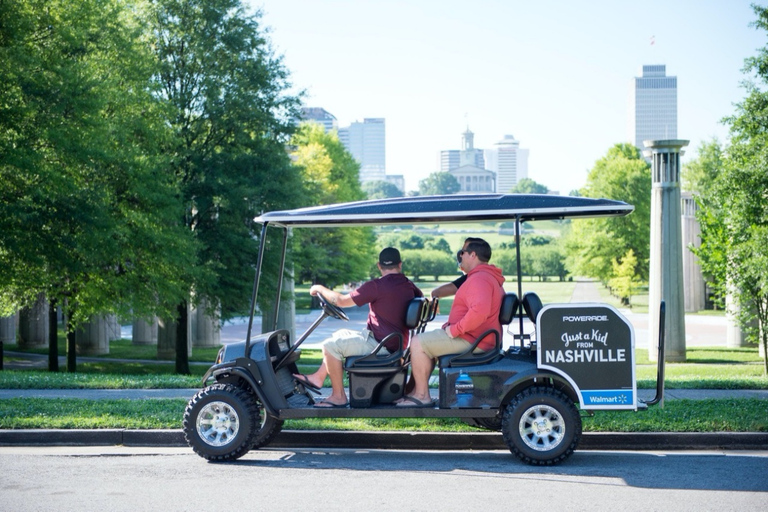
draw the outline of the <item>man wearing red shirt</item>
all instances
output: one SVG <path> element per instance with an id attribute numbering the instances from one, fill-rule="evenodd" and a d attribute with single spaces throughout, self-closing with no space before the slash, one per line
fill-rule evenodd
<path id="1" fill-rule="evenodd" d="M 408 407 L 432 406 L 428 385 L 428 380 L 434 366 L 434 360 L 441 355 L 464 352 L 479 335 L 490 329 L 494 329 L 501 333 L 499 313 L 504 292 L 502 287 L 504 280 L 501 269 L 488 263 L 491 257 L 491 249 L 489 244 L 481 239 L 471 238 L 457 255 L 461 270 L 466 273 L 466 281 L 458 287 L 448 320 L 441 330 L 431 331 L 417 335 L 411 342 L 411 356 L 413 391 L 398 402 L 397 406 Z M 494 337 L 488 334 L 479 344 L 476 351 L 485 351 L 494 348 Z"/>

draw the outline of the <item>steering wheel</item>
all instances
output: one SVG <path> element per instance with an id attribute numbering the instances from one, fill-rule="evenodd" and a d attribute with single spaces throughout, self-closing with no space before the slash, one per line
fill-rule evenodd
<path id="1" fill-rule="evenodd" d="M 329 302 L 322 294 L 318 293 L 317 296 L 320 302 L 321 307 L 331 316 L 340 320 L 349 321 L 348 315 L 341 309 L 337 306 Z"/>

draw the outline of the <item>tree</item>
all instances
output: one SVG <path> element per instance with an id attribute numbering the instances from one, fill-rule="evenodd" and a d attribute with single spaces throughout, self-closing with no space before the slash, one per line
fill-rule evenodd
<path id="1" fill-rule="evenodd" d="M 705 194 L 718 177 L 723 168 L 725 155 L 723 149 L 717 139 L 715 138 L 708 142 L 702 142 L 698 149 L 698 154 L 696 159 L 684 165 L 681 174 L 681 188 L 698 196 Z"/>
<path id="2" fill-rule="evenodd" d="M 395 184 L 385 181 L 377 180 L 363 183 L 362 188 L 369 199 L 379 199 L 403 197 L 403 193 Z"/>
<path id="3" fill-rule="evenodd" d="M 195 255 L 195 243 L 172 220 L 179 205 L 174 182 L 158 171 L 164 158 L 158 144 L 163 138 L 163 126 L 157 105 L 147 89 L 155 61 L 141 37 L 142 24 L 137 15 L 139 10 L 115 0 L 84 0 L 77 3 L 56 1 L 4 2 L 0 30 L 0 80 L 4 85 L 0 90 L 0 213 L 3 219 L 0 235 L 0 308 L 7 312 L 25 304 L 42 292 L 52 304 L 62 304 L 68 320 L 68 370 L 75 371 L 74 329 L 94 315 L 112 312 L 146 315 L 168 310 L 178 298 L 188 271 L 184 261 Z M 56 350 L 54 329 L 51 347 Z"/>
<path id="4" fill-rule="evenodd" d="M 615 259 L 612 263 L 613 269 L 613 276 L 609 281 L 609 286 L 614 293 L 621 299 L 624 304 L 630 305 L 631 297 L 633 289 L 639 283 L 635 273 L 636 259 L 633 249 L 629 249 L 620 261 Z"/>
<path id="5" fill-rule="evenodd" d="M 714 300 L 721 308 L 725 305 L 727 258 L 726 250 L 728 245 L 726 238 L 725 217 L 719 211 L 718 200 L 715 193 L 715 187 L 718 182 L 726 164 L 726 154 L 717 139 L 700 144 L 697 158 L 684 166 L 681 175 L 683 189 L 692 192 L 699 208 L 696 214 L 702 231 L 700 247 L 690 247 L 702 264 L 702 270 L 708 278 L 710 287 L 714 293 Z"/>
<path id="6" fill-rule="evenodd" d="M 750 334 L 759 340 L 766 354 L 763 371 L 768 374 L 768 283 L 768 211 L 768 174 L 765 169 L 768 158 L 768 93 L 764 88 L 768 82 L 768 45 L 745 61 L 745 73 L 754 73 L 754 80 L 745 82 L 746 98 L 736 105 L 736 112 L 725 120 L 730 126 L 730 142 L 724 167 L 710 190 L 702 196 L 700 216 L 702 223 L 702 240 L 706 240 L 699 253 L 710 255 L 701 259 L 702 269 L 711 273 L 725 273 L 725 281 L 732 284 L 740 314 L 740 323 Z M 768 32 L 768 8 L 752 5 L 757 17 L 754 26 Z M 757 320 L 757 332 L 748 329 L 753 319 Z"/>
<path id="7" fill-rule="evenodd" d="M 547 194 L 550 190 L 545 186 L 540 184 L 529 178 L 522 178 L 510 192 L 512 193 L 529 194 Z"/>
<path id="8" fill-rule="evenodd" d="M 281 59 L 274 55 L 260 23 L 261 12 L 248 14 L 239 0 L 152 0 L 147 19 L 159 68 L 155 76 L 157 96 L 167 107 L 165 121 L 170 131 L 164 150 L 172 158 L 166 170 L 176 181 L 183 206 L 176 220 L 193 234 L 202 247 L 199 256 L 187 264 L 201 271 L 188 285 L 196 300 L 204 298 L 226 318 L 247 312 L 258 245 L 258 231 L 251 220 L 263 211 L 293 207 L 302 201 L 298 171 L 289 162 L 285 145 L 293 128 L 290 119 L 298 115 L 298 98 L 287 93 L 290 83 Z M 188 373 L 186 358 L 186 299 L 177 304 L 177 372 Z"/>
<path id="9" fill-rule="evenodd" d="M 457 179 L 449 173 L 445 172 L 437 172 L 431 174 L 425 179 L 421 180 L 419 183 L 419 191 L 420 195 L 446 195 L 455 194 L 459 192 L 461 188 Z"/>
<path id="10" fill-rule="evenodd" d="M 623 143 L 612 147 L 605 156 L 596 162 L 595 166 L 589 173 L 587 183 L 580 193 L 583 197 L 604 198 L 624 201 L 635 206 L 634 213 L 624 217 L 610 218 L 586 219 L 571 223 L 571 228 L 565 239 L 568 268 L 572 274 L 598 278 L 606 284 L 613 274 L 612 261 L 621 259 L 629 249 L 633 250 L 637 258 L 635 273 L 644 281 L 648 279 L 649 272 L 650 234 L 650 211 L 651 179 L 650 168 L 633 144 Z"/>
<path id="11" fill-rule="evenodd" d="M 371 229 L 366 227 L 352 228 L 335 228 L 307 230 L 295 229 L 293 239 L 294 262 L 299 280 L 312 283 L 321 283 L 330 288 L 341 284 L 366 279 L 370 264 L 375 258 L 375 238 Z M 365 197 L 359 184 L 359 164 L 343 146 L 335 133 L 326 133 L 321 126 L 314 123 L 306 123 L 301 126 L 290 142 L 294 148 L 293 157 L 304 183 L 304 194 L 310 205 L 330 204 L 360 200 Z"/>

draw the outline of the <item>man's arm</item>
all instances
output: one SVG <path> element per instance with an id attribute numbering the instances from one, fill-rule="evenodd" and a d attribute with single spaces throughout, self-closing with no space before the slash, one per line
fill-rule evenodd
<path id="1" fill-rule="evenodd" d="M 457 287 L 452 283 L 447 283 L 433 289 L 431 292 L 431 298 L 442 298 L 452 296 L 457 292 Z"/>
<path id="2" fill-rule="evenodd" d="M 352 298 L 347 294 L 342 294 L 329 289 L 325 286 L 316 284 L 311 286 L 310 291 L 310 295 L 315 296 L 319 294 L 323 295 L 330 303 L 339 307 L 344 308 L 354 306 L 356 305 Z"/>

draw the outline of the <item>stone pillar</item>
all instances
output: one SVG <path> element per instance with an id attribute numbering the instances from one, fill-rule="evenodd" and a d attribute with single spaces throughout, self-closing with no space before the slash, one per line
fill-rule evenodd
<path id="1" fill-rule="evenodd" d="M 16 344 L 16 331 L 17 315 L 15 314 L 8 317 L 0 317 L 0 341 L 4 344 Z"/>
<path id="2" fill-rule="evenodd" d="M 295 324 L 295 292 L 294 281 L 292 277 L 292 273 L 285 275 L 283 282 L 283 290 L 281 293 L 281 300 L 276 329 L 287 329 L 290 333 L 290 339 L 296 341 Z"/>
<path id="3" fill-rule="evenodd" d="M 706 294 L 705 289 L 705 282 L 697 256 L 691 251 L 690 246 L 698 248 L 701 244 L 701 229 L 696 216 L 697 205 L 690 192 L 683 192 L 681 205 L 682 213 L 681 223 L 682 227 L 683 257 L 684 291 L 685 312 L 695 312 L 705 309 Z"/>
<path id="4" fill-rule="evenodd" d="M 43 348 L 48 347 L 49 325 L 49 309 L 48 302 L 43 294 L 40 294 L 35 304 L 30 307 L 23 308 L 20 313 L 19 326 L 19 347 L 28 348 Z"/>
<path id="5" fill-rule="evenodd" d="M 643 142 L 646 148 L 644 155 L 651 158 L 652 166 L 650 270 L 649 289 L 649 359 L 658 360 L 657 346 L 659 327 L 659 307 L 662 300 L 666 302 L 665 339 L 667 361 L 686 361 L 686 352 L 682 253 L 683 245 L 681 219 L 680 162 L 681 149 L 689 143 L 685 140 L 652 140 Z"/>
<path id="6" fill-rule="evenodd" d="M 729 285 L 727 285 L 727 289 L 725 301 L 726 323 L 726 346 L 730 348 L 741 347 L 747 344 L 746 336 L 741 327 L 738 318 L 740 311 L 740 307 L 734 297 Z"/>
<path id="7" fill-rule="evenodd" d="M 190 335 L 193 347 L 217 347 L 221 345 L 220 321 L 220 315 L 218 310 L 212 315 L 206 312 L 209 304 L 207 300 L 203 299 L 198 306 L 191 311 L 191 324 Z"/>
<path id="8" fill-rule="evenodd" d="M 176 360 L 176 324 L 175 319 L 170 320 L 158 319 L 158 331 L 157 335 L 158 359 L 163 360 Z M 192 356 L 192 346 L 190 340 L 192 336 L 188 336 L 187 344 L 188 356 Z M 188 320 L 188 334 L 192 331 Z M 187 314 L 188 319 L 192 316 Z"/>
<path id="9" fill-rule="evenodd" d="M 158 319 L 154 317 L 151 323 L 144 320 L 138 319 L 133 321 L 132 326 L 132 344 L 137 345 L 158 345 Z"/>
<path id="10" fill-rule="evenodd" d="M 116 327 L 117 321 L 115 315 L 101 315 L 93 318 L 76 330 L 75 335 L 77 354 L 84 356 L 109 354 L 109 341 L 120 338 L 120 329 Z"/>

